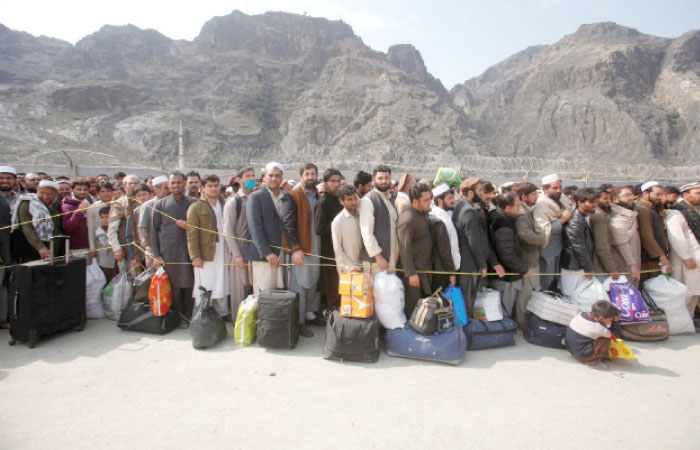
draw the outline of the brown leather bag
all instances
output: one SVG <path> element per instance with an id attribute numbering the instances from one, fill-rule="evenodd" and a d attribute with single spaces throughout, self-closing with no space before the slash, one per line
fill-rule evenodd
<path id="1" fill-rule="evenodd" d="M 431 335 L 437 332 L 445 331 L 453 325 L 452 301 L 442 294 L 442 289 L 438 288 L 430 297 L 424 298 L 419 300 L 410 318 L 409 325 L 413 330 L 425 335 Z"/>

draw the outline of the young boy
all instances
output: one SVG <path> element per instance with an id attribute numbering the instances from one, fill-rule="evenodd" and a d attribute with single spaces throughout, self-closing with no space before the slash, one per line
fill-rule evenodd
<path id="1" fill-rule="evenodd" d="M 607 367 L 601 361 L 607 357 L 610 341 L 614 337 L 609 328 L 615 321 L 619 321 L 620 311 L 608 301 L 602 300 L 593 304 L 590 312 L 579 313 L 569 324 L 566 335 L 566 344 L 567 348 L 574 358 L 591 367 Z"/>
<path id="2" fill-rule="evenodd" d="M 95 249 L 102 249 L 97 252 L 97 257 L 98 263 L 105 275 L 107 283 L 119 273 L 119 270 L 112 250 L 108 242 L 107 231 L 109 223 L 109 218 L 110 206 L 105 206 L 99 209 L 99 214 L 101 226 L 95 231 Z"/>

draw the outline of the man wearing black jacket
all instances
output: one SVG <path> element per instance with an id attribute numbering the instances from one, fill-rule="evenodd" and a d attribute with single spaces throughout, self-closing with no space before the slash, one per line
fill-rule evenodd
<path id="1" fill-rule="evenodd" d="M 315 207 L 314 218 L 315 224 L 314 229 L 316 234 L 320 236 L 320 255 L 328 259 L 321 260 L 321 264 L 329 265 L 321 267 L 321 273 L 319 282 L 321 294 L 325 297 L 327 309 L 331 311 L 340 308 L 340 297 L 338 289 L 339 281 L 339 275 L 336 267 L 331 266 L 334 262 L 335 257 L 332 236 L 332 223 L 337 214 L 344 210 L 337 195 L 340 184 L 341 173 L 336 169 L 327 169 L 324 173 L 323 178 L 325 193 L 318 201 Z"/>
<path id="2" fill-rule="evenodd" d="M 517 234 L 516 227 L 516 222 L 520 209 L 520 201 L 516 192 L 507 192 L 496 197 L 493 201 L 496 208 L 489 212 L 491 241 L 498 258 L 507 273 L 514 273 L 518 275 L 506 275 L 500 279 L 491 279 L 491 287 L 501 292 L 502 296 L 502 301 L 508 315 L 512 315 L 517 293 L 522 289 L 523 285 L 522 279 L 532 277 L 528 264 L 523 260 L 523 254 Z"/>
<path id="3" fill-rule="evenodd" d="M 592 279 L 594 271 L 594 244 L 588 216 L 596 211 L 596 194 L 593 188 L 584 188 L 577 191 L 575 195 L 577 206 L 571 218 L 564 227 L 563 240 L 563 248 L 561 260 L 562 273 L 561 282 L 561 290 L 564 295 L 570 296 L 583 279 Z M 585 275 L 581 276 L 582 271 Z"/>

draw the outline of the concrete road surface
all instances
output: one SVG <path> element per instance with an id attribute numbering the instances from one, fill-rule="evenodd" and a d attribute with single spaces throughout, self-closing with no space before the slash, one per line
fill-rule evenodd
<path id="1" fill-rule="evenodd" d="M 179 329 L 163 337 L 120 331 L 111 320 L 91 320 L 84 332 L 69 332 L 41 341 L 34 350 L 22 344 L 10 348 L 7 330 L 0 331 L 0 449 L 366 449 L 635 449 L 700 449 L 700 335 L 675 336 L 661 343 L 631 343 L 638 361 L 615 361 L 606 372 L 588 368 L 574 361 L 566 351 L 533 346 L 518 336 L 516 347 L 469 352 L 463 364 L 456 367 L 381 355 L 377 364 L 339 363 L 322 359 L 323 329 L 313 328 L 316 338 L 302 339 L 295 350 L 273 351 L 254 346 L 239 349 L 234 346 L 231 328 L 227 341 L 205 352 L 192 349 L 188 330 Z"/>

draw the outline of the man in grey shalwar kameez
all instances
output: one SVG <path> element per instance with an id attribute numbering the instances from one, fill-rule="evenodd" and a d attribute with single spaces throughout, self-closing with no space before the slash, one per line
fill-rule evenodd
<path id="1" fill-rule="evenodd" d="M 189 320 L 192 316 L 193 304 L 192 290 L 194 285 L 194 276 L 188 252 L 186 232 L 187 210 L 197 199 L 185 195 L 185 178 L 183 174 L 176 172 L 169 176 L 171 195 L 159 200 L 153 204 L 153 211 L 151 220 L 150 245 L 155 260 L 153 265 L 157 269 L 163 263 L 172 288 L 172 306 Z M 165 216 L 157 211 L 168 215 L 174 219 Z M 169 263 L 187 263 L 185 264 L 167 264 Z"/>

